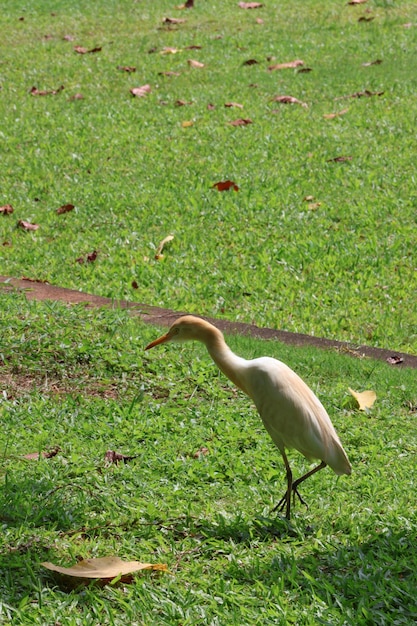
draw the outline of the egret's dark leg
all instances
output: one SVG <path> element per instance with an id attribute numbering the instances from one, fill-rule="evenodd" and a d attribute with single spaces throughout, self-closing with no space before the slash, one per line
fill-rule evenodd
<path id="1" fill-rule="evenodd" d="M 290 507 L 291 491 L 293 492 L 293 496 L 295 500 L 295 495 L 297 495 L 301 503 L 307 506 L 307 504 L 300 494 L 297 487 L 309 477 L 320 470 L 326 467 L 327 464 L 323 461 L 317 466 L 296 480 L 297 481 L 292 482 L 292 475 L 290 467 L 287 459 L 285 454 L 283 453 L 284 462 L 286 467 L 287 473 L 287 478 L 288 484 L 287 491 L 283 497 L 271 512 L 273 512 L 278 509 L 282 510 L 286 503 L 286 515 L 287 519 L 290 519 Z M 288 479 L 288 471 L 291 477 L 291 483 Z"/>
<path id="2" fill-rule="evenodd" d="M 282 511 L 285 506 L 286 512 L 285 516 L 288 520 L 290 519 L 291 497 L 291 493 L 293 489 L 292 472 L 286 455 L 284 451 L 282 451 L 282 454 L 286 470 L 287 484 L 287 491 L 278 503 L 272 510 L 271 513 L 277 510 Z"/>

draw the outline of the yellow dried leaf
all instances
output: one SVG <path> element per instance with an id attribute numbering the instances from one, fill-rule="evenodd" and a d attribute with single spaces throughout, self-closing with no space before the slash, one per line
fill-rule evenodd
<path id="1" fill-rule="evenodd" d="M 96 579 L 104 581 L 110 581 L 119 576 L 123 578 L 126 583 L 130 579 L 132 574 L 139 571 L 150 570 L 167 571 L 167 566 L 164 564 L 157 564 L 143 563 L 136 561 L 127 562 L 116 556 L 111 556 L 99 558 L 83 560 L 70 567 L 61 567 L 49 562 L 44 562 L 40 564 L 47 569 L 73 579 L 80 579 L 80 582 L 92 580 Z"/>
<path id="2" fill-rule="evenodd" d="M 174 235 L 168 235 L 160 242 L 156 249 L 155 254 L 155 260 L 159 260 L 164 257 L 163 256 L 162 251 L 165 245 L 174 239 Z"/>
<path id="3" fill-rule="evenodd" d="M 357 400 L 359 410 L 364 410 L 371 408 L 376 400 L 376 393 L 372 390 L 368 390 L 361 392 L 357 392 L 348 387 L 350 394 Z"/>
<path id="4" fill-rule="evenodd" d="M 185 128 L 191 127 L 195 124 L 194 123 L 193 121 L 183 121 L 181 124 L 182 127 Z"/>

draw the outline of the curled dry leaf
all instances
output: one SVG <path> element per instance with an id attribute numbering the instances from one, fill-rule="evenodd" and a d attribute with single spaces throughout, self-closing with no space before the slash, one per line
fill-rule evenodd
<path id="1" fill-rule="evenodd" d="M 77 93 L 73 95 L 69 98 L 69 101 L 72 101 L 84 99 L 84 97 L 81 93 Z"/>
<path id="2" fill-rule="evenodd" d="M 383 61 L 380 59 L 376 59 L 375 61 L 362 63 L 363 68 L 364 67 L 368 67 L 371 66 L 378 65 L 382 64 Z"/>
<path id="3" fill-rule="evenodd" d="M 245 9 L 255 9 L 260 8 L 264 5 L 262 3 L 258 2 L 239 2 L 238 5 L 240 8 Z"/>
<path id="4" fill-rule="evenodd" d="M 151 88 L 149 84 L 147 84 L 140 87 L 138 87 L 130 89 L 130 93 L 135 97 L 144 97 L 150 93 L 151 92 Z"/>
<path id="5" fill-rule="evenodd" d="M 398 365 L 404 362 L 404 358 L 398 355 L 392 355 L 386 359 L 387 362 L 392 365 Z"/>
<path id="6" fill-rule="evenodd" d="M 188 102 L 180 99 L 175 102 L 175 106 L 182 106 L 191 105 L 194 103 L 190 101 Z"/>
<path id="7" fill-rule="evenodd" d="M 253 123 L 251 119 L 249 118 L 239 118 L 235 120 L 229 122 L 230 125 L 235 126 L 241 126 L 248 125 Z"/>
<path id="8" fill-rule="evenodd" d="M 193 457 L 197 459 L 207 455 L 209 454 L 209 450 L 207 447 L 201 446 L 193 455 Z"/>
<path id="9" fill-rule="evenodd" d="M 228 180 L 224 181 L 220 181 L 212 185 L 212 188 L 216 188 L 219 192 L 227 191 L 231 189 L 232 189 L 237 192 L 239 188 L 234 181 Z"/>
<path id="10" fill-rule="evenodd" d="M 105 584 L 119 577 L 122 582 L 127 583 L 132 581 L 134 573 L 147 570 L 160 571 L 168 572 L 166 564 L 157 564 L 143 563 L 136 561 L 124 561 L 116 556 L 110 556 L 99 558 L 82 560 L 70 567 L 61 567 L 49 562 L 42 562 L 41 564 L 44 568 L 57 573 L 66 578 L 71 579 L 71 583 L 76 585 L 81 584 L 87 584 L 93 580 L 97 580 Z"/>
<path id="11" fill-rule="evenodd" d="M 160 71 L 162 72 L 158 72 L 158 75 L 170 77 L 177 77 L 181 75 L 179 72 L 171 71 Z"/>
<path id="12" fill-rule="evenodd" d="M 241 64 L 244 66 L 250 66 L 255 64 L 259 64 L 259 62 L 255 59 L 249 59 Z"/>
<path id="13" fill-rule="evenodd" d="M 227 108 L 238 108 L 242 109 L 243 107 L 243 105 L 239 103 L 235 102 L 229 102 L 224 104 L 224 106 Z"/>
<path id="14" fill-rule="evenodd" d="M 124 455 L 113 450 L 108 450 L 105 455 L 105 462 L 108 464 L 117 464 L 122 461 L 125 463 L 134 459 L 138 457 L 136 456 L 130 456 Z"/>
<path id="15" fill-rule="evenodd" d="M 186 20 L 177 18 L 165 17 L 162 21 L 167 24 L 181 24 L 186 22 Z"/>
<path id="16" fill-rule="evenodd" d="M 164 255 L 163 256 L 162 252 L 166 244 L 170 242 L 174 239 L 174 235 L 168 235 L 159 243 L 156 249 L 154 259 L 158 260 L 162 259 Z"/>
<path id="17" fill-rule="evenodd" d="M 100 52 L 102 49 L 102 47 L 98 46 L 91 49 L 88 49 L 84 47 L 80 46 L 75 46 L 74 49 L 75 52 L 79 54 L 87 54 Z"/>
<path id="18" fill-rule="evenodd" d="M 326 162 L 346 162 L 352 160 L 353 157 L 351 156 L 339 156 L 327 160 Z"/>
<path id="19" fill-rule="evenodd" d="M 45 451 L 26 454 L 22 457 L 28 460 L 38 460 L 41 458 L 46 458 L 44 459 L 52 458 L 57 455 L 60 450 L 60 446 L 56 446 L 49 451 Z"/>
<path id="20" fill-rule="evenodd" d="M 306 103 L 301 101 L 294 97 L 285 95 L 279 95 L 277 96 L 276 96 L 272 99 L 273 101 L 285 104 L 298 104 L 305 108 L 309 107 Z"/>
<path id="21" fill-rule="evenodd" d="M 39 225 L 37 224 L 33 224 L 29 222 L 23 220 L 19 220 L 17 223 L 17 226 L 24 230 L 31 231 L 36 231 L 39 227 Z"/>
<path id="22" fill-rule="evenodd" d="M 369 390 L 361 392 L 357 392 L 350 388 L 348 388 L 350 393 L 357 401 L 359 410 L 364 410 L 371 408 L 375 402 L 376 398 L 376 394 L 373 390 Z"/>
<path id="23" fill-rule="evenodd" d="M 8 215 L 13 213 L 14 210 L 12 206 L 13 205 L 7 204 L 6 205 L 0 206 L 0 214 L 4 215 Z"/>
<path id="24" fill-rule="evenodd" d="M 335 98 L 335 100 L 341 100 L 351 98 L 371 97 L 376 96 L 382 96 L 384 93 L 384 91 L 376 92 L 372 92 L 369 90 L 365 90 L 361 92 L 355 92 L 355 93 Z"/>
<path id="25" fill-rule="evenodd" d="M 161 55 L 176 54 L 176 53 L 182 51 L 177 48 L 171 47 L 164 47 L 160 52 Z"/>
<path id="26" fill-rule="evenodd" d="M 296 59 L 296 60 L 289 62 L 281 63 L 269 66 L 267 70 L 271 71 L 286 69 L 293 69 L 305 65 L 304 61 L 300 60 L 301 59 Z"/>
<path id="27" fill-rule="evenodd" d="M 52 95 L 56 95 L 61 92 L 64 88 L 63 84 L 61 86 L 54 90 L 40 90 L 35 87 L 35 86 L 30 90 L 30 94 L 33 96 L 41 96 Z"/>
<path id="28" fill-rule="evenodd" d="M 137 72 L 136 71 L 136 67 L 132 66 L 117 66 L 117 68 L 119 71 L 123 71 L 129 73 Z"/>
<path id="29" fill-rule="evenodd" d="M 198 69 L 203 68 L 205 67 L 204 63 L 202 63 L 198 61 L 190 59 L 188 59 L 188 65 L 193 68 Z"/>
<path id="30" fill-rule="evenodd" d="M 352 6 L 353 5 L 357 5 L 366 3 L 369 0 L 349 0 L 347 3 L 347 4 Z"/>
<path id="31" fill-rule="evenodd" d="M 93 262 L 97 259 L 98 253 L 97 249 L 96 251 L 95 249 L 94 251 L 88 254 L 86 258 L 87 262 Z"/>
<path id="32" fill-rule="evenodd" d="M 323 117 L 325 119 L 333 119 L 344 115 L 350 110 L 347 108 L 337 112 L 328 114 L 324 114 Z"/>
<path id="33" fill-rule="evenodd" d="M 68 203 L 70 204 L 65 204 L 56 209 L 56 213 L 59 215 L 72 211 L 75 207 L 75 205 Z"/>
<path id="34" fill-rule="evenodd" d="M 184 4 L 177 6 L 176 9 L 181 10 L 185 9 L 189 9 L 194 8 L 194 0 L 187 0 Z"/>
<path id="35" fill-rule="evenodd" d="M 188 128 L 193 126 L 194 124 L 195 123 L 191 120 L 186 120 L 181 123 L 182 128 Z"/>

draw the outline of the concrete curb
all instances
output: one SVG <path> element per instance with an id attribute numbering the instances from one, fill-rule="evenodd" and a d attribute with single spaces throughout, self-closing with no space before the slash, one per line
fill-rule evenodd
<path id="1" fill-rule="evenodd" d="M 73 304 L 83 303 L 92 307 L 105 307 L 129 309 L 132 313 L 140 317 L 143 321 L 154 325 L 165 326 L 170 326 L 176 318 L 187 313 L 139 303 L 102 297 L 27 279 L 16 279 L 0 275 L 0 283 L 3 287 L 23 291 L 28 299 L 43 300 L 53 300 Z M 365 357 L 385 361 L 391 357 L 398 357 L 402 361 L 393 367 L 404 367 L 417 368 L 417 356 L 363 345 L 355 345 L 348 342 L 333 340 L 268 328 L 262 328 L 249 324 L 218 319 L 202 316 L 227 334 L 240 334 L 268 340 L 276 340 L 289 345 L 298 346 L 311 346 L 326 349 L 335 349 L 357 357 Z"/>

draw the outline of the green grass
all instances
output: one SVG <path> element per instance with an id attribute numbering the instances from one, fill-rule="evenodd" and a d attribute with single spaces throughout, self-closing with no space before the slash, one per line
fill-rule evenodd
<path id="1" fill-rule="evenodd" d="M 0 218 L 1 273 L 30 277 L 115 298 L 122 298 L 302 332 L 416 352 L 417 336 L 415 239 L 417 207 L 414 139 L 417 79 L 415 69 L 416 27 L 404 28 L 404 23 L 415 23 L 415 3 L 374 0 L 356 8 L 334 0 L 269 2 L 259 11 L 241 11 L 235 2 L 197 2 L 193 10 L 176 12 L 173 1 L 116 2 L 98 1 L 82 7 L 73 0 L 39 1 L 1 4 L 0 133 L 3 149 L 0 177 L 0 204 L 12 203 L 14 215 Z M 289 61 L 301 57 L 313 72 L 267 71 L 269 64 Z M 153 259 L 157 243 L 171 232 L 175 237 L 162 262 Z M 237 182 L 240 192 L 218 193 L 211 185 L 229 178 Z M 274 103 L 273 95 L 291 95 L 307 103 L 309 108 Z M 149 83 L 153 90 L 145 99 L 132 98 L 128 89 Z M 385 93 L 381 96 L 334 100 L 366 89 Z M 29 233 L 15 228 L 21 218 L 41 225 L 38 231 Z M 65 87 L 57 96 L 32 97 L 29 89 L 55 89 Z M 100 53 L 77 55 L 73 46 L 103 47 Z M 251 118 L 254 124 L 235 128 L 227 123 L 239 117 Z M 58 217 L 55 210 L 64 203 L 75 204 L 75 211 Z M 165 16 L 187 19 L 185 24 L 168 26 L 161 22 Z M 206 64 L 201 71 L 187 67 L 190 57 Z M 98 249 L 94 264 L 75 261 Z M 342 117 L 327 121 L 322 115 L 349 109 Z M 129 74 L 117 70 L 118 65 L 135 65 L 137 72 Z M 321 205 L 313 211 L 303 199 L 311 195 Z M 342 154 L 353 159 L 342 164 L 327 161 Z M 229 100 L 244 104 L 243 110 L 223 107 Z M 175 54 L 159 54 L 167 45 L 180 50 Z M 242 66 L 251 57 L 259 61 L 258 65 Z M 75 93 L 83 93 L 84 100 L 69 101 Z M 375 17 L 372 22 L 357 22 L 360 16 Z M 180 72 L 178 77 L 162 76 L 163 71 Z M 176 107 L 178 99 L 194 104 Z M 194 121 L 192 127 L 182 128 L 183 121 Z M 377 59 L 381 65 L 362 66 Z M 201 50 L 185 48 L 200 44 Z"/>
<path id="2" fill-rule="evenodd" d="M 2 432 L 0 436 L 0 519 L 2 527 L 0 557 L 1 624 L 123 625 L 267 624 L 332 625 L 411 624 L 417 619 L 415 597 L 417 562 L 414 547 L 417 529 L 415 476 L 417 384 L 414 371 L 368 360 L 357 360 L 334 351 L 301 349 L 234 336 L 227 337 L 232 349 L 248 358 L 268 354 L 282 359 L 302 375 L 327 407 L 352 462 L 353 475 L 339 479 L 328 469 L 306 482 L 303 493 L 309 504 L 308 510 L 297 503 L 291 524 L 269 511 L 281 496 L 285 482 L 283 463 L 250 402 L 219 373 L 202 345 L 170 346 L 146 354 L 142 348 L 160 332 L 123 311 L 65 306 L 59 303 L 28 302 L 23 295 L 3 287 L 0 325 L 8 330 L 2 335 L 0 362 Z M 169 574 L 137 576 L 132 584 L 66 591 L 39 564 L 45 560 L 68 566 L 79 559 L 113 554 L 129 560 L 167 563 Z M 377 402 L 368 414 L 354 410 L 347 388 L 376 390 Z M 103 458 L 108 448 L 137 457 L 126 464 L 106 466 Z M 56 447 L 61 451 L 53 458 L 29 462 L 23 455 Z M 297 476 L 310 467 L 295 451 L 289 456 Z M 204 446 L 209 454 L 194 456 Z"/>

